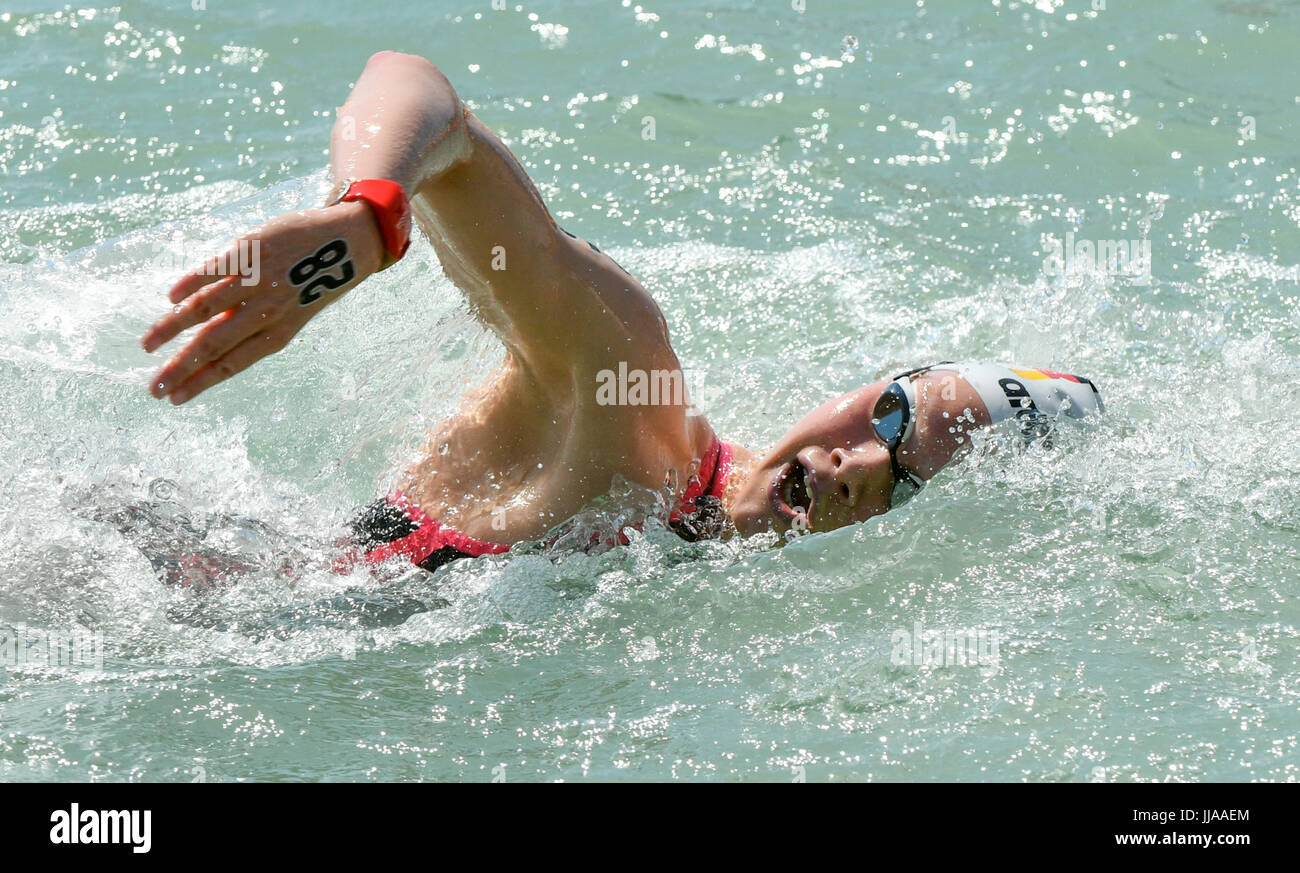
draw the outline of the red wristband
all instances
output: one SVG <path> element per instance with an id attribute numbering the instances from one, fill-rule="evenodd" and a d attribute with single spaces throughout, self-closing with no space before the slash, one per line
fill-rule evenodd
<path id="1" fill-rule="evenodd" d="M 404 255 L 409 245 L 411 214 L 408 200 L 402 187 L 394 181 L 380 179 L 352 180 L 345 192 L 334 202 L 353 201 L 364 201 L 370 208 L 379 226 L 384 246 L 389 258 L 384 267 L 398 260 Z"/>

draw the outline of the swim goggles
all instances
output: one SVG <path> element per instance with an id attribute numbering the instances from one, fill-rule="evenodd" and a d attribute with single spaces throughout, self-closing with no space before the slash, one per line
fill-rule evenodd
<path id="1" fill-rule="evenodd" d="M 894 482 L 891 492 L 890 509 L 900 506 L 916 494 L 924 486 L 924 480 L 900 465 L 898 458 L 898 449 L 912 434 L 915 428 L 916 389 L 912 379 L 935 367 L 953 363 L 946 361 L 912 370 L 894 377 L 878 399 L 872 413 L 872 424 L 876 434 L 888 448 Z"/>

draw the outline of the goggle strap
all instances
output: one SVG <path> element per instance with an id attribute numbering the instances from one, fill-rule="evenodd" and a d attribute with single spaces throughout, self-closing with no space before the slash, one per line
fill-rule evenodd
<path id="1" fill-rule="evenodd" d="M 920 367 L 895 376 L 891 381 L 896 381 L 903 378 L 909 379 L 922 374 L 931 369 L 942 366 L 951 365 L 956 362 L 950 361 L 942 361 L 937 363 Z"/>

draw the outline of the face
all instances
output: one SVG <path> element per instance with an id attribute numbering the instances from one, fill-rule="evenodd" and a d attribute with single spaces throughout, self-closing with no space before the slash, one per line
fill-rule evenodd
<path id="1" fill-rule="evenodd" d="M 743 536 L 771 529 L 782 533 L 796 527 L 803 530 L 825 531 L 862 521 L 888 510 L 894 481 L 888 449 L 875 433 L 871 420 L 876 401 L 889 382 L 881 381 L 833 399 L 813 410 L 796 423 L 753 468 L 731 507 L 731 517 Z"/>
<path id="2" fill-rule="evenodd" d="M 825 531 L 866 520 L 889 510 L 895 479 L 887 445 L 877 436 L 871 420 L 877 401 L 890 382 L 884 379 L 823 404 L 799 420 L 753 468 L 731 504 L 731 516 L 742 536 L 770 530 L 783 533 L 794 528 L 806 531 Z M 926 481 L 970 445 L 966 433 L 990 424 L 986 408 L 971 384 L 951 372 L 932 372 L 917 376 L 913 432 L 895 453 L 900 466 Z"/>

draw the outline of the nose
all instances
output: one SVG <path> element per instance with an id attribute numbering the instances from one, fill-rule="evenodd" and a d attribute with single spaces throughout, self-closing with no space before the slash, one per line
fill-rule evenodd
<path id="1" fill-rule="evenodd" d="M 832 497 L 846 506 L 855 507 L 861 499 L 864 491 L 869 487 L 870 474 L 875 466 L 875 455 L 879 451 L 888 452 L 882 445 L 878 447 L 864 447 L 853 450 L 837 448 L 830 452 L 831 465 Z"/>

